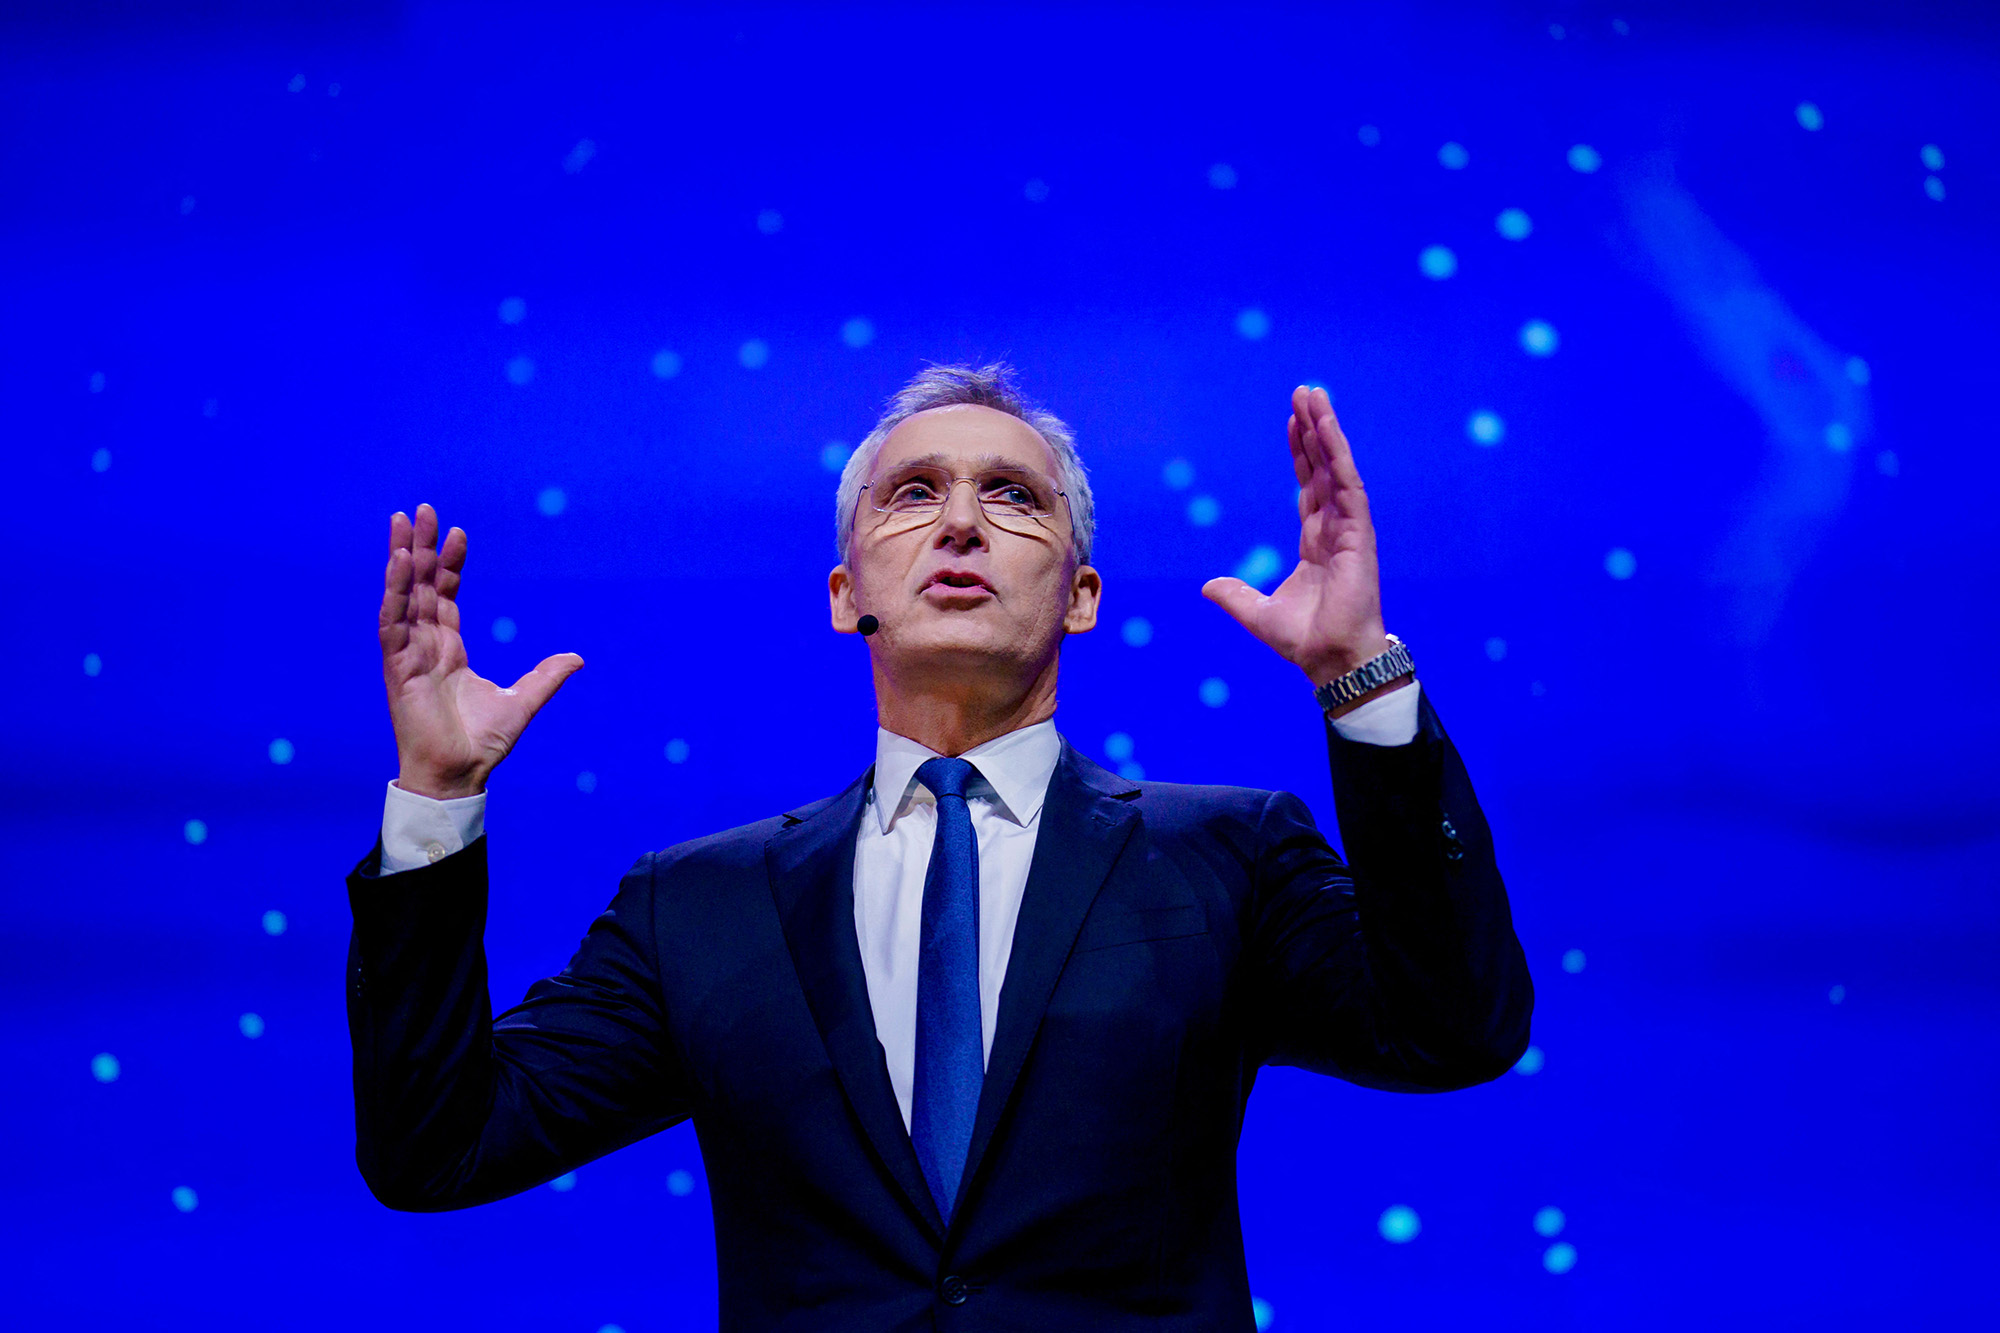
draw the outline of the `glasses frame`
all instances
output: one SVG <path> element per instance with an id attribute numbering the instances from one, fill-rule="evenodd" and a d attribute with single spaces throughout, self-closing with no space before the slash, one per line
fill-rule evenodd
<path id="1" fill-rule="evenodd" d="M 1058 480 L 1029 468 L 996 467 L 971 476 L 951 475 L 943 498 L 932 515 L 921 522 L 909 524 L 904 530 L 915 531 L 935 524 L 949 506 L 950 497 L 959 481 L 973 482 L 975 486 L 975 503 L 984 517 L 1000 530 L 1025 535 L 997 521 L 977 495 L 977 484 L 982 476 L 1009 472 L 1041 476 L 1054 483 Z M 868 492 L 867 507 L 884 516 L 873 525 L 877 529 L 896 519 L 897 511 L 883 509 L 873 503 L 872 491 L 877 479 L 862 483 L 857 492 L 857 509 L 861 501 L 861 492 Z M 1058 484 L 1054 486 L 1055 493 L 1061 497 L 1072 540 L 1075 534 L 1075 517 L 1067 491 Z M 1056 512 L 1052 508 L 1048 514 L 1026 516 L 1038 525 L 1047 527 L 1045 520 Z"/>

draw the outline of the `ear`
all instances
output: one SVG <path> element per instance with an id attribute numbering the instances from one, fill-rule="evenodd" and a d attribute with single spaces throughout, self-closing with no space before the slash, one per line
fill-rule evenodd
<path id="1" fill-rule="evenodd" d="M 836 632 L 847 634 L 857 633 L 858 612 L 854 600 L 854 581 L 843 562 L 832 569 L 828 577 L 828 585 L 831 625 Z"/>
<path id="2" fill-rule="evenodd" d="M 1101 577 L 1094 567 L 1087 565 L 1078 565 L 1072 576 L 1070 603 L 1064 619 L 1064 630 L 1069 633 L 1085 632 L 1095 627 L 1102 586 Z"/>

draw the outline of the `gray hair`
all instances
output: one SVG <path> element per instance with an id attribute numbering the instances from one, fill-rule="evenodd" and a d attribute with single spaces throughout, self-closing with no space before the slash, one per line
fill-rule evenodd
<path id="1" fill-rule="evenodd" d="M 841 475 L 836 498 L 837 550 L 842 561 L 846 559 L 860 491 L 886 437 L 905 419 L 928 409 L 965 404 L 984 406 L 1013 415 L 1035 430 L 1049 445 L 1057 460 L 1060 485 L 1068 501 L 1079 563 L 1090 563 L 1094 536 L 1094 504 L 1088 479 L 1068 425 L 1023 396 L 1011 366 L 997 362 L 975 367 L 967 365 L 931 365 L 922 370 L 889 399 L 884 414 L 848 458 Z"/>

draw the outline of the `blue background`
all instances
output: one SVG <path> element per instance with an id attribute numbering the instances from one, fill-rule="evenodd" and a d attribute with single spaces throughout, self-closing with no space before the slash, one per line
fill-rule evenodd
<path id="1" fill-rule="evenodd" d="M 1440 1098 L 1390 1096 L 1279 1068 L 1259 1079 L 1240 1149 L 1248 1264 L 1269 1329 L 1962 1326 L 2000 1313 L 1987 1272 L 2000 1237 L 1994 648 L 2000 53 L 1995 24 L 1939 7 L 1550 4 L 1541 7 L 649 9 L 603 5 L 14 6 L 0 24 L 0 376 L 8 486 L 0 1003 L 9 1017 L 0 1234 L 9 1322 L 67 1328 L 675 1330 L 715 1325 L 714 1245 L 694 1135 L 683 1125 L 520 1197 L 452 1216 L 387 1212 L 356 1173 L 342 979 L 346 870 L 368 850 L 394 763 L 373 632 L 389 512 L 427 500 L 472 536 L 463 603 L 473 667 L 506 680 L 557 650 L 588 659 L 493 782 L 490 952 L 496 1009 L 559 968 L 638 854 L 837 791 L 872 757 L 865 649 L 825 627 L 834 471 L 890 392 L 926 360 L 1005 357 L 1076 431 L 1099 496 L 1104 623 L 1065 652 L 1060 728 L 1107 763 L 1120 733 L 1146 777 L 1290 788 L 1334 826 L 1323 742 L 1304 679 L 1197 595 L 1213 574 L 1289 567 L 1297 527 L 1282 427 L 1292 384 L 1329 386 L 1374 499 L 1387 613 L 1479 786 L 1539 988 L 1535 1057 L 1494 1084 Z"/>

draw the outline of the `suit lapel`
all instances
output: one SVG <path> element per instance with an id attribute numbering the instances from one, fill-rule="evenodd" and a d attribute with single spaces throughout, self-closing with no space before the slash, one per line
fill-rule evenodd
<path id="1" fill-rule="evenodd" d="M 996 1025 L 959 1196 L 964 1201 L 975 1183 L 979 1165 L 1000 1121 L 1053 991 L 1090 906 L 1138 822 L 1138 810 L 1126 803 L 1141 790 L 1077 754 L 1065 739 L 1045 800 L 999 1003 Z"/>
<path id="2" fill-rule="evenodd" d="M 856 833 L 873 768 L 837 797 L 786 817 L 795 820 L 766 841 L 766 859 L 774 900 L 795 966 L 826 1049 L 857 1116 L 879 1158 L 939 1242 L 945 1228 L 924 1179 L 890 1082 L 872 1014 L 856 933 L 853 882 Z"/>

